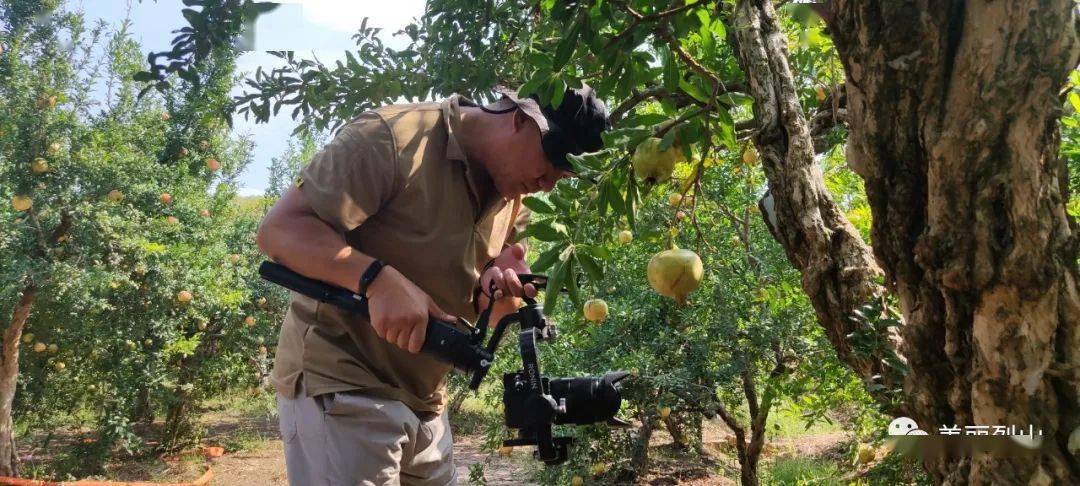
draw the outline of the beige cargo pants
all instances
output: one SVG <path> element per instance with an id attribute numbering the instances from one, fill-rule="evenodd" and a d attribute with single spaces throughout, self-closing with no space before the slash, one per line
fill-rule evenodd
<path id="1" fill-rule="evenodd" d="M 452 452 L 452 437 L 446 413 L 426 420 L 420 418 L 410 409 L 399 401 L 366 396 L 355 393 L 333 393 L 307 398 L 302 390 L 294 400 L 277 394 L 280 430 L 284 444 L 288 477 L 291 486 L 353 486 L 415 485 L 432 486 L 456 485 L 457 481 Z"/>

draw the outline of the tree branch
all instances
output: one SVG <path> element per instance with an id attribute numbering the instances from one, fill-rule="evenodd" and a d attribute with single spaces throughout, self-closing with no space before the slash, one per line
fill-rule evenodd
<path id="1" fill-rule="evenodd" d="M 620 41 L 630 34 L 640 24 L 664 19 L 699 5 L 703 1 L 696 1 L 691 3 L 659 12 L 643 15 L 621 2 L 615 2 L 630 14 L 633 19 L 629 25 L 616 35 L 611 38 L 605 45 L 606 48 Z"/>

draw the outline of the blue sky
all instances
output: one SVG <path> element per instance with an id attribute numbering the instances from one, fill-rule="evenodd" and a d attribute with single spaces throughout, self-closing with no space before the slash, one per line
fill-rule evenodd
<path id="1" fill-rule="evenodd" d="M 270 14 L 260 18 L 256 27 L 256 51 L 245 53 L 238 58 L 238 71 L 253 74 L 260 65 L 265 72 L 280 66 L 278 59 L 263 52 L 269 50 L 294 50 L 299 58 L 310 58 L 317 55 L 320 61 L 332 66 L 337 59 L 344 59 L 345 50 L 356 46 L 350 38 L 365 17 L 369 17 L 368 26 L 383 28 L 382 39 L 389 47 L 402 47 L 407 43 L 403 36 L 391 35 L 423 13 L 425 0 L 278 0 L 282 5 Z M 140 43 L 144 52 L 171 50 L 172 31 L 185 25 L 180 13 L 184 6 L 180 0 L 95 0 L 69 0 L 69 8 L 86 12 L 88 22 L 100 18 L 117 27 L 126 18 L 131 18 L 131 37 Z M 289 110 L 283 110 L 268 123 L 258 125 L 239 116 L 233 121 L 236 134 L 250 133 L 255 144 L 252 163 L 241 177 L 241 194 L 261 194 L 268 183 L 268 169 L 271 159 L 285 151 L 290 134 L 296 125 L 289 116 Z M 236 94 L 243 91 L 237 86 Z"/>

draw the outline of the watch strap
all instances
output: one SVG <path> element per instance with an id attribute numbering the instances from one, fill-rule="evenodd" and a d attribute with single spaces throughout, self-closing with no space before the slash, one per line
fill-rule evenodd
<path id="1" fill-rule="evenodd" d="M 375 259 L 367 268 L 363 273 L 360 279 L 358 287 L 359 294 L 366 297 L 368 286 L 373 282 L 385 265 L 384 263 L 377 259 Z"/>

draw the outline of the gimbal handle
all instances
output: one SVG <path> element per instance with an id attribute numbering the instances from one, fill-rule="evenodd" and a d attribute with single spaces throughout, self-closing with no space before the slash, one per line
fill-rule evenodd
<path id="1" fill-rule="evenodd" d="M 453 366 L 466 373 L 474 373 L 474 381 L 481 381 L 494 360 L 493 350 L 485 349 L 482 345 L 482 333 L 474 329 L 471 334 L 460 331 L 450 324 L 431 318 L 427 326 L 427 334 L 421 352 Z M 364 316 L 368 316 L 368 303 L 366 298 L 351 291 L 300 275 L 284 266 L 270 261 L 265 261 L 260 265 L 259 272 L 264 279 L 309 297 Z"/>

